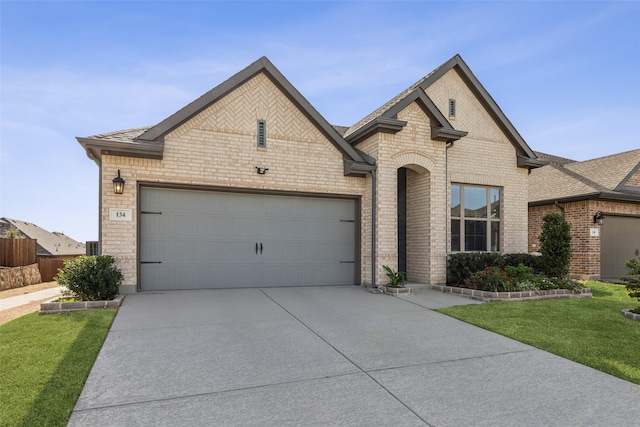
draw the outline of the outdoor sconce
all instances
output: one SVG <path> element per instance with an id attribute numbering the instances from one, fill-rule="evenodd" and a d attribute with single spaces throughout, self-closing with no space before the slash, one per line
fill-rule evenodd
<path id="1" fill-rule="evenodd" d="M 257 170 L 257 174 L 263 175 L 269 170 L 268 168 L 255 166 L 256 170 Z"/>
<path id="2" fill-rule="evenodd" d="M 120 170 L 118 170 L 118 175 L 117 177 L 113 179 L 113 185 L 114 193 L 117 194 L 123 194 L 124 184 L 125 184 L 125 180 L 121 178 L 120 174 Z"/>
<path id="3" fill-rule="evenodd" d="M 594 224 L 596 224 L 602 226 L 603 224 L 604 218 L 604 214 L 600 211 L 599 211 L 594 215 L 593 220 Z"/>

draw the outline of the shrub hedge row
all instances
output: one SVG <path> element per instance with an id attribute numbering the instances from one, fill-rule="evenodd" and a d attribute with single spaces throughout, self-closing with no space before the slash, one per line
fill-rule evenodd
<path id="1" fill-rule="evenodd" d="M 492 267 L 503 269 L 506 267 L 517 267 L 522 264 L 523 266 L 531 268 L 534 273 L 542 272 L 541 257 L 532 254 L 522 253 L 503 254 L 492 252 L 470 252 L 468 253 L 458 253 L 449 255 L 447 266 L 447 283 L 452 284 L 461 285 L 474 273 L 480 272 Z"/>

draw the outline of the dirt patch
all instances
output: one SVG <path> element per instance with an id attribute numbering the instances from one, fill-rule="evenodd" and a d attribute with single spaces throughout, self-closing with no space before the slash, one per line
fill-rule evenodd
<path id="1" fill-rule="evenodd" d="M 26 294 L 38 291 L 45 289 L 54 288 L 59 286 L 57 282 L 53 281 L 47 282 L 7 290 L 0 291 L 0 299 L 8 298 Z"/>
<path id="2" fill-rule="evenodd" d="M 0 324 L 3 324 L 22 316 L 28 314 L 39 311 L 41 303 L 51 300 L 51 298 L 47 298 L 40 300 L 31 302 L 27 304 L 23 305 L 10 309 L 0 311 Z"/>

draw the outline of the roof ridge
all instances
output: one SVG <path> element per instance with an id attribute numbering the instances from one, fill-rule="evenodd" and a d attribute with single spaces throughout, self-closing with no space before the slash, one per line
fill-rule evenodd
<path id="1" fill-rule="evenodd" d="M 413 84 L 396 95 L 357 122 L 350 126 L 344 135 L 346 137 L 352 134 L 382 114 L 421 86 L 424 81 L 425 81 L 443 67 L 449 60 L 434 69 Z"/>
<path id="2" fill-rule="evenodd" d="M 564 164 L 550 164 L 548 165 L 572 178 L 576 179 L 586 185 L 598 191 L 611 191 L 611 190 L 589 179 L 578 173 L 566 168 Z"/>

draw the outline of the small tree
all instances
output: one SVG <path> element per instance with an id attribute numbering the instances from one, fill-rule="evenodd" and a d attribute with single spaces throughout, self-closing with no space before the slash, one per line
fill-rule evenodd
<path id="1" fill-rule="evenodd" d="M 626 262 L 626 266 L 628 270 L 626 276 L 620 279 L 625 283 L 628 293 L 631 298 L 637 298 L 640 302 L 640 256 L 636 259 L 631 259 Z M 640 314 L 640 306 L 634 311 Z"/>
<path id="2" fill-rule="evenodd" d="M 66 287 L 83 301 L 110 300 L 114 298 L 118 293 L 119 286 L 122 282 L 123 276 L 119 269 L 114 265 L 115 260 L 112 256 L 105 255 L 101 256 L 82 256 L 70 259 L 64 260 L 64 267 L 60 269 L 55 279 L 59 284 Z"/>
<path id="3" fill-rule="evenodd" d="M 12 225 L 7 229 L 6 229 L 2 237 L 10 239 L 23 239 L 26 237 L 13 225 Z"/>
<path id="4" fill-rule="evenodd" d="M 542 268 L 547 276 L 562 278 L 568 275 L 571 252 L 571 240 L 570 225 L 560 213 L 549 213 L 543 217 L 543 223 L 542 232 L 539 238 L 541 245 L 541 260 Z"/>

